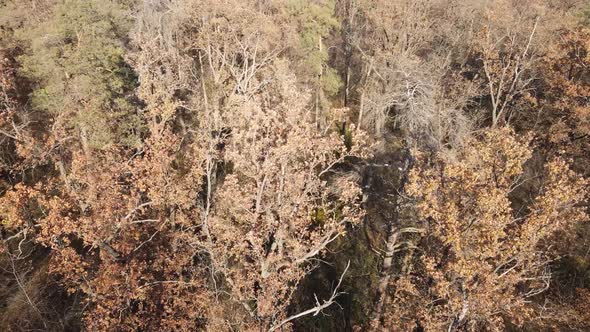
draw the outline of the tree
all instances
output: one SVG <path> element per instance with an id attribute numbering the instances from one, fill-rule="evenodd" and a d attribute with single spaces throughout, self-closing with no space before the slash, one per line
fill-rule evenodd
<path id="1" fill-rule="evenodd" d="M 38 83 L 32 95 L 33 107 L 44 111 L 52 118 L 54 129 L 52 133 L 58 145 L 74 136 L 88 154 L 92 148 L 103 148 L 117 142 L 129 145 L 137 144 L 137 136 L 141 127 L 135 116 L 128 97 L 134 86 L 133 74 L 123 59 L 123 42 L 129 26 L 125 6 L 113 1 L 87 1 L 69 0 L 51 6 L 47 18 L 35 26 L 26 26 L 17 31 L 17 36 L 28 43 L 28 51 L 18 60 L 22 64 L 21 73 Z"/>
<path id="2" fill-rule="evenodd" d="M 506 3 L 500 1 L 503 11 L 512 12 L 521 17 L 520 21 L 515 23 L 509 22 L 499 16 L 496 10 L 487 9 L 484 14 L 486 22 L 481 28 L 478 38 L 474 39 L 474 50 L 479 54 L 483 69 L 483 74 L 485 78 L 491 105 L 491 126 L 503 125 L 509 118 L 509 109 L 517 96 L 525 93 L 534 78 L 530 73 L 537 54 L 534 41 L 540 18 L 532 15 L 536 11 L 520 12 Z"/>
<path id="3" fill-rule="evenodd" d="M 368 128 L 378 136 L 382 136 L 388 128 L 401 128 L 409 140 L 437 149 L 441 149 L 460 144 L 469 131 L 471 121 L 464 113 L 464 108 L 474 92 L 473 85 L 450 68 L 458 68 L 461 73 L 464 64 L 465 40 L 469 31 L 466 26 L 465 18 L 461 16 L 463 8 L 454 2 L 413 1 L 359 1 L 356 20 L 358 32 L 354 48 L 361 58 L 356 86 L 358 114 L 358 127 Z"/>
<path id="4" fill-rule="evenodd" d="M 276 84 L 271 84 L 263 95 L 253 101 L 242 100 L 235 103 L 238 110 L 224 122 L 235 123 L 224 152 L 224 161 L 234 169 L 225 178 L 214 199 L 215 206 L 210 221 L 213 255 L 218 271 L 222 271 L 233 292 L 242 301 L 246 301 L 260 320 L 274 322 L 285 309 L 296 286 L 307 270 L 305 265 L 317 256 L 333 241 L 345 232 L 346 225 L 356 225 L 361 217 L 359 188 L 353 178 L 329 176 L 335 166 L 350 156 L 363 156 L 362 141 L 357 141 L 350 151 L 336 133 L 324 138 L 305 117 L 306 96 L 294 91 L 295 77 L 286 70 L 286 63 L 279 62 L 270 67 L 273 77 L 278 78 Z M 267 104 L 267 100 L 275 100 L 274 107 L 266 109 L 259 106 Z"/>
<path id="5" fill-rule="evenodd" d="M 482 330 L 502 330 L 506 322 L 519 325 L 533 314 L 533 299 L 548 289 L 551 278 L 551 264 L 557 256 L 552 250 L 553 242 L 563 240 L 578 223 L 586 218 L 583 208 L 578 205 L 587 195 L 587 181 L 570 171 L 565 161 L 557 159 L 547 164 L 543 187 L 531 205 L 513 208 L 510 197 L 517 194 L 519 186 L 523 183 L 523 164 L 532 155 L 526 139 L 519 138 L 509 129 L 492 129 L 483 132 L 480 138 L 472 140 L 462 151 L 458 160 L 454 162 L 438 157 L 429 162 L 422 153 L 418 155 L 418 163 L 411 173 L 408 193 L 417 199 L 416 211 L 421 225 L 426 231 L 420 245 L 424 251 L 416 256 L 413 271 L 394 283 L 394 297 L 386 323 L 404 329 L 416 325 L 427 330 Z"/>
<path id="6" fill-rule="evenodd" d="M 335 70 L 328 65 L 329 51 L 325 41 L 332 31 L 340 28 L 339 23 L 335 16 L 335 1 L 331 0 L 310 1 L 306 0 L 292 0 L 286 2 L 286 12 L 296 28 L 299 36 L 299 42 L 292 51 L 296 59 L 300 58 L 301 62 L 298 66 L 298 74 L 308 85 L 316 87 L 314 94 L 315 122 L 319 129 L 326 126 L 325 122 L 329 105 L 328 98 L 336 94 L 341 86 L 341 81 Z"/>

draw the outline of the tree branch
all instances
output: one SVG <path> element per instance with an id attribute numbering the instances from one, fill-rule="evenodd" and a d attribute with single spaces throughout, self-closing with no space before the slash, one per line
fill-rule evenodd
<path id="1" fill-rule="evenodd" d="M 271 332 L 288 323 L 289 322 L 301 317 L 311 314 L 315 316 L 334 303 L 337 296 L 345 293 L 341 292 L 338 292 L 345 274 L 349 268 L 350 264 L 349 260 L 345 269 L 340 278 L 338 283 L 329 299 L 320 304 L 316 296 L 316 306 L 300 313 L 289 317 L 269 329 L 268 332 Z"/>

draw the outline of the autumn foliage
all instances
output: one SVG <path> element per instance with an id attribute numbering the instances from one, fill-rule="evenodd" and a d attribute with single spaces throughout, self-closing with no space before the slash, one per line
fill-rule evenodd
<path id="1" fill-rule="evenodd" d="M 582 330 L 590 328 L 590 264 L 587 256 L 590 116 L 588 105 L 590 77 L 588 11 L 574 1 L 304 0 L 104 0 L 6 0 L 0 6 L 0 331 L 477 331 Z"/>

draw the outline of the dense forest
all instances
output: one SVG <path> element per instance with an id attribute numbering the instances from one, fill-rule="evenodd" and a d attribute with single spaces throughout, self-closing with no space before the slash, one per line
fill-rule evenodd
<path id="1" fill-rule="evenodd" d="M 0 331 L 590 331 L 590 2 L 575 0 L 0 0 Z"/>

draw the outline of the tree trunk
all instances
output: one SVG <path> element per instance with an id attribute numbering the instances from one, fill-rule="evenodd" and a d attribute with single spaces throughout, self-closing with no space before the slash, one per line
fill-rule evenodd
<path id="1" fill-rule="evenodd" d="M 346 18 L 344 27 L 343 32 L 343 38 L 345 54 L 345 68 L 344 107 L 348 107 L 349 101 L 350 80 L 351 74 L 352 47 L 351 39 L 353 19 L 354 18 L 352 4 L 353 0 L 348 0 L 346 4 Z"/>
<path id="2" fill-rule="evenodd" d="M 399 168 L 399 179 L 398 186 L 395 197 L 392 203 L 395 204 L 393 217 L 388 223 L 386 247 L 383 263 L 380 273 L 380 278 L 378 286 L 377 300 L 374 305 L 373 316 L 371 322 L 371 330 L 378 331 L 381 325 L 381 319 L 384 308 L 387 302 L 387 289 L 390 282 L 394 255 L 396 251 L 399 237 L 401 232 L 399 218 L 401 208 L 400 197 L 403 197 L 404 189 L 408 177 L 408 173 L 411 165 L 411 155 L 409 151 L 406 151 L 406 155 L 403 166 Z"/>
<path id="3" fill-rule="evenodd" d="M 322 89 L 323 64 L 324 63 L 320 63 L 317 86 L 316 90 L 315 115 L 316 127 L 321 130 L 321 111 L 320 102 L 321 98 L 320 97 Z M 319 51 L 321 54 L 322 50 L 322 39 L 321 34 L 318 38 L 318 43 Z"/>
<path id="4" fill-rule="evenodd" d="M 364 89 L 361 93 L 359 111 L 359 113 L 357 125 L 357 130 L 360 130 L 362 125 L 362 121 L 364 109 L 364 102 L 365 94 Z"/>
<path id="5" fill-rule="evenodd" d="M 378 299 L 374 308 L 374 316 L 370 326 L 374 330 L 378 330 L 380 324 L 380 320 L 387 297 L 386 295 L 387 287 L 391 278 L 391 269 L 393 261 L 393 255 L 394 255 L 399 233 L 396 227 L 390 224 L 389 234 L 386 245 L 386 250 L 384 259 L 380 274 L 380 280 L 378 286 Z"/>
<path id="6" fill-rule="evenodd" d="M 83 150 L 85 155 L 87 159 L 90 159 L 91 156 L 90 151 L 88 140 L 88 135 L 87 131 L 85 127 L 82 127 L 81 130 L 81 141 Z"/>

